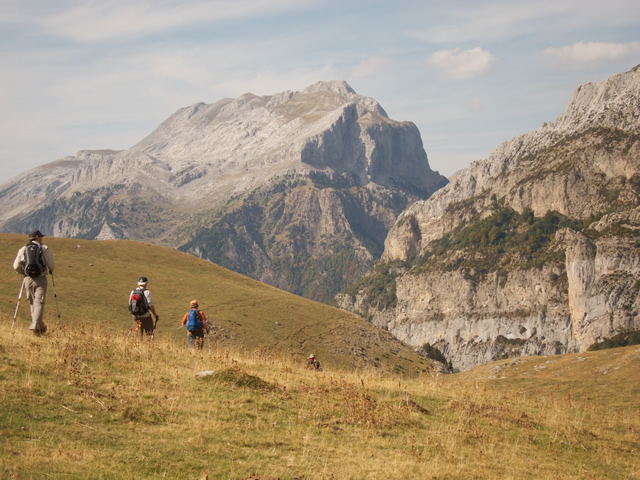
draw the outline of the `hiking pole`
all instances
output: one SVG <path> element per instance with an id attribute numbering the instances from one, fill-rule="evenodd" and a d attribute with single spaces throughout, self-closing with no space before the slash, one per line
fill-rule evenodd
<path id="1" fill-rule="evenodd" d="M 156 315 L 155 320 L 154 326 L 152 331 L 151 334 L 151 340 L 155 339 L 154 338 L 155 333 L 159 317 L 160 316 Z"/>
<path id="2" fill-rule="evenodd" d="M 208 326 L 207 334 L 208 352 L 211 353 L 211 344 L 210 340 L 211 330 L 211 325 L 207 319 L 207 328 Z"/>
<path id="3" fill-rule="evenodd" d="M 13 329 L 16 319 L 17 313 L 21 298 L 22 292 L 24 288 L 26 277 L 23 277 L 23 278 L 20 290 L 18 296 L 18 298 L 15 310 L 11 327 L 11 331 Z"/>
<path id="4" fill-rule="evenodd" d="M 130 328 L 126 336 L 128 338 L 131 334 L 133 330 L 137 327 L 137 323 L 135 320 L 133 324 Z"/>
<path id="5" fill-rule="evenodd" d="M 58 319 L 61 319 L 61 317 L 58 302 L 55 285 L 54 274 L 53 276 L 53 271 L 50 270 L 51 277 L 52 279 L 52 283 L 54 295 L 56 306 L 57 313 Z"/>

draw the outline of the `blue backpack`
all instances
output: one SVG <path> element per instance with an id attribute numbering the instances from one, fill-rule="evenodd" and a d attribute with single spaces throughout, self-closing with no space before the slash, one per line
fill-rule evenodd
<path id="1" fill-rule="evenodd" d="M 199 317 L 199 313 L 197 309 L 191 309 L 188 314 L 186 326 L 187 331 L 191 332 L 195 331 L 202 330 L 203 326 L 201 322 Z"/>

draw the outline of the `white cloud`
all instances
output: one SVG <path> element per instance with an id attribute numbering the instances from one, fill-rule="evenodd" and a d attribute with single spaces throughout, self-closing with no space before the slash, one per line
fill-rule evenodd
<path id="1" fill-rule="evenodd" d="M 448 43 L 455 42 L 459 44 L 467 42 L 485 41 L 493 41 L 513 37 L 522 33 L 535 31 L 539 28 L 537 23 L 543 18 L 551 18 L 562 13 L 561 2 L 555 1 L 539 2 L 478 2 L 473 4 L 450 7 L 447 3 L 442 12 L 444 20 L 440 23 L 432 26 L 424 31 L 412 32 L 411 36 L 425 41 L 439 43 Z"/>
<path id="2" fill-rule="evenodd" d="M 374 56 L 363 61 L 356 65 L 351 71 L 351 75 L 355 77 L 364 77 L 373 75 L 381 71 L 385 67 L 390 64 L 392 60 L 388 57 L 382 57 Z"/>
<path id="3" fill-rule="evenodd" d="M 487 72 L 490 68 L 494 59 L 491 53 L 478 47 L 468 50 L 462 50 L 458 48 L 451 50 L 441 50 L 434 53 L 425 61 L 427 65 L 441 72 L 445 77 L 453 79 L 464 79 L 476 77 Z"/>
<path id="4" fill-rule="evenodd" d="M 546 48 L 543 55 L 555 64 L 572 67 L 586 67 L 597 66 L 603 63 L 614 61 L 629 60 L 640 56 L 640 42 L 622 43 L 578 42 L 572 45 Z"/>
<path id="5" fill-rule="evenodd" d="M 253 18 L 304 9 L 315 4 L 317 0 L 274 0 L 267 2 L 260 0 L 166 0 L 161 2 L 154 0 L 130 0 L 126 2 L 119 0 L 102 0 L 98 2 L 71 2 L 51 14 L 45 6 L 23 12 L 23 16 L 12 15 L 11 21 L 39 24 L 49 35 L 70 39 L 77 42 L 86 43 L 114 40 L 131 40 L 186 27 L 215 23 L 235 19 Z"/>
<path id="6" fill-rule="evenodd" d="M 540 0 L 533 2 L 506 0 L 488 0 L 481 2 L 443 2 L 441 7 L 436 8 L 436 13 L 440 22 L 429 25 L 428 21 L 420 30 L 410 30 L 409 36 L 423 41 L 444 44 L 483 43 L 530 35 L 550 34 L 554 32 L 558 34 L 581 28 L 590 28 L 594 25 L 600 25 L 612 28 L 622 28 L 637 23 L 640 18 L 640 10 L 636 0 L 609 0 L 605 3 L 601 0 Z"/>

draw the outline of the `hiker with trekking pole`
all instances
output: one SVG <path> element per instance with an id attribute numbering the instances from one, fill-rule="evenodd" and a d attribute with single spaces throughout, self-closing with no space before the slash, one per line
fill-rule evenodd
<path id="1" fill-rule="evenodd" d="M 43 320 L 44 307 L 48 284 L 47 277 L 47 271 L 52 277 L 55 264 L 52 252 L 46 245 L 42 244 L 44 236 L 39 230 L 34 230 L 29 233 L 29 242 L 24 246 L 20 248 L 13 263 L 13 267 L 16 272 L 24 276 L 19 294 L 11 329 L 15 322 L 23 288 L 25 289 L 30 306 L 31 323 L 29 328 L 37 337 L 47 332 L 47 327 Z M 59 319 L 60 315 L 56 297 L 56 306 Z"/>
<path id="2" fill-rule="evenodd" d="M 147 289 L 148 279 L 144 276 L 139 278 L 136 289 L 132 290 L 129 296 L 129 310 L 133 317 L 134 323 L 128 332 L 127 337 L 133 332 L 139 333 L 141 339 L 146 333 L 152 340 L 156 329 L 159 318 L 153 303 L 151 291 Z M 152 318 L 152 313 L 155 318 L 155 324 Z"/>
<path id="3" fill-rule="evenodd" d="M 182 325 L 187 327 L 187 348 L 192 349 L 196 347 L 201 350 L 203 349 L 204 341 L 204 331 L 208 334 L 210 333 L 210 326 L 208 321 L 204 312 L 198 309 L 198 304 L 197 300 L 192 300 L 190 303 L 190 310 L 182 317 Z M 209 339 L 209 352 L 211 349 Z"/>

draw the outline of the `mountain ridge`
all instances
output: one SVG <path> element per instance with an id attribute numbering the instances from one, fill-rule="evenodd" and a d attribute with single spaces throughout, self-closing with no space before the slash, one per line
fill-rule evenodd
<path id="1" fill-rule="evenodd" d="M 358 95 L 345 81 L 319 82 L 300 92 L 288 91 L 269 96 L 244 95 L 209 105 L 200 103 L 179 109 L 136 145 L 126 151 L 85 151 L 26 172 L 0 187 L 0 232 L 25 232 L 36 226 L 50 235 L 98 239 L 138 239 L 179 248 L 281 288 L 326 301 L 381 255 L 385 235 L 396 217 L 410 202 L 427 197 L 448 180 L 430 169 L 417 127 L 413 123 L 392 121 L 376 100 Z M 331 275 L 325 265 L 337 262 L 338 256 L 355 269 L 349 278 Z M 299 205 L 314 217 L 302 219 L 289 211 Z M 332 232 L 330 223 L 322 219 L 327 215 L 337 218 Z M 312 285 L 319 277 L 322 287 Z"/>
<path id="2" fill-rule="evenodd" d="M 580 86 L 575 90 L 564 112 L 557 117 L 556 122 L 546 122 L 536 131 L 517 136 L 500 144 L 487 158 L 473 162 L 470 166 L 455 173 L 449 179 L 449 184 L 436 192 L 428 200 L 418 201 L 400 216 L 396 225 L 401 224 L 402 218 L 413 216 L 415 211 L 416 218 L 423 218 L 421 227 L 422 241 L 428 243 L 452 228 L 437 223 L 449 205 L 477 196 L 483 191 L 494 188 L 496 183 L 507 178 L 510 174 L 512 179 L 517 177 L 511 174 L 524 162 L 568 135 L 576 135 L 596 126 L 623 130 L 636 131 L 640 122 L 640 113 L 637 108 L 640 85 L 639 75 L 640 65 L 626 73 L 619 73 L 600 83 L 587 83 Z M 395 258 L 405 259 L 408 255 L 401 253 L 402 247 L 397 250 L 390 244 L 385 248 L 384 258 L 388 260 Z M 529 202 L 535 214 L 544 214 L 549 208 L 544 202 L 539 206 L 534 202 Z M 561 202 L 552 206 L 562 213 L 572 213 Z M 393 234 L 388 237 L 390 243 L 397 238 Z M 524 165 L 526 170 L 530 170 L 530 165 Z M 522 210 L 522 203 L 515 208 Z M 501 189 L 512 188 L 513 184 Z M 546 191 L 539 198 L 544 199 Z"/>

